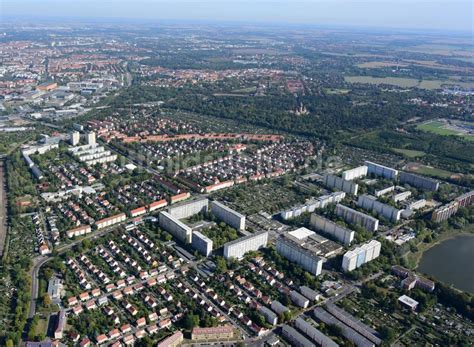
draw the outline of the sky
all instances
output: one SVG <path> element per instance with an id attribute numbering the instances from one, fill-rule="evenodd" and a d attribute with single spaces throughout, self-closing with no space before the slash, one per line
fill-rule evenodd
<path id="1" fill-rule="evenodd" d="M 12 17 L 45 18 L 64 18 L 117 19 L 121 18 L 153 20 L 220 21 L 284 24 L 284 23 L 341 26 L 353 26 L 412 29 L 426 29 L 446 31 L 458 31 L 473 32 L 473 0 L 467 0 L 0 0 L 0 20 Z"/>

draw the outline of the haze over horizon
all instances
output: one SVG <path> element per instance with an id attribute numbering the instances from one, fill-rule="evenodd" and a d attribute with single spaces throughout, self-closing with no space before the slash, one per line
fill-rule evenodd
<path id="1" fill-rule="evenodd" d="M 406 0 L 362 0 L 299 0 L 295 1 L 285 0 L 232 0 L 228 1 L 208 0 L 203 1 L 193 0 L 105 0 L 101 1 L 87 0 L 4 0 L 0 5 L 1 18 L 52 18 L 117 19 L 121 18 L 151 20 L 221 21 L 274 23 L 279 24 L 287 23 L 298 24 L 359 26 L 368 27 L 457 31 L 473 32 L 473 5 L 471 1 L 461 0 L 452 1 L 446 0 L 431 1 L 427 0 L 410 1 Z"/>

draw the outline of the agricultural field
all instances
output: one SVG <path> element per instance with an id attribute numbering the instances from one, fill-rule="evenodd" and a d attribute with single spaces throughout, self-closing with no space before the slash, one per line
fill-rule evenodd
<path id="1" fill-rule="evenodd" d="M 458 82 L 454 80 L 421 80 L 410 78 L 388 77 L 355 76 L 346 76 L 344 78 L 346 82 L 351 83 L 359 83 L 366 84 L 383 85 L 381 84 L 391 85 L 402 88 L 415 88 L 430 90 L 440 89 L 445 85 L 459 85 L 466 88 L 470 88 L 474 87 L 474 83 L 468 82 Z"/>

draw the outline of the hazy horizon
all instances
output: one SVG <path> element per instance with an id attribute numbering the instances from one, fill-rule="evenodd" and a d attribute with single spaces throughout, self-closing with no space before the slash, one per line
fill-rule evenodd
<path id="1" fill-rule="evenodd" d="M 87 0 L 4 0 L 0 5 L 1 16 L 4 20 L 12 18 L 38 19 L 51 18 L 76 18 L 96 20 L 103 19 L 116 21 L 122 19 L 150 21 L 156 20 L 238 22 L 284 24 L 306 24 L 326 26 L 349 26 L 429 30 L 473 32 L 472 2 L 463 0 L 456 1 L 442 0 L 436 1 L 420 0 L 416 1 L 370 0 L 363 1 L 337 0 L 300 0 L 296 1 L 282 0 L 277 1 L 267 0 L 232 0 L 228 1 L 208 0 L 204 1 L 192 0 L 137 0 L 133 1 L 123 0 L 105 0 L 101 1 Z"/>

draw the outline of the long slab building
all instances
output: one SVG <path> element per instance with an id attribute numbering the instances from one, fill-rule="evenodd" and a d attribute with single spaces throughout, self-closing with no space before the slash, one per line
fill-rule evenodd
<path id="1" fill-rule="evenodd" d="M 358 199 L 357 205 L 362 208 L 368 210 L 372 211 L 385 218 L 392 222 L 396 222 L 400 220 L 401 216 L 402 210 L 396 208 L 384 203 L 377 201 L 377 198 L 369 195 L 361 195 Z"/>
<path id="2" fill-rule="evenodd" d="M 335 347 L 340 346 L 319 330 L 314 326 L 305 320 L 301 317 L 298 317 L 295 321 L 295 327 L 302 332 L 307 336 L 319 346 L 330 347 Z"/>
<path id="3" fill-rule="evenodd" d="M 367 173 L 393 180 L 397 178 L 398 174 L 398 170 L 379 164 L 369 161 L 365 161 L 365 164 L 368 168 Z"/>
<path id="4" fill-rule="evenodd" d="M 184 219 L 200 213 L 206 213 L 208 210 L 209 200 L 206 198 L 199 198 L 194 200 L 185 202 L 169 207 L 167 211 L 173 218 L 180 219 Z"/>
<path id="5" fill-rule="evenodd" d="M 328 174 L 324 176 L 324 185 L 330 188 L 334 188 L 336 189 L 352 195 L 357 195 L 358 191 L 358 184 L 351 181 L 345 180 L 342 178 L 334 175 Z"/>
<path id="6" fill-rule="evenodd" d="M 359 225 L 363 227 L 367 230 L 373 232 L 378 230 L 379 220 L 373 217 L 363 213 L 350 208 L 339 203 L 336 207 L 336 215 L 342 217 L 347 223 Z"/>
<path id="7" fill-rule="evenodd" d="M 421 189 L 431 191 L 437 191 L 439 188 L 439 181 L 426 177 L 425 177 L 411 173 L 404 172 L 400 172 L 400 183 L 405 184 Z"/>
<path id="8" fill-rule="evenodd" d="M 276 248 L 278 253 L 288 259 L 288 260 L 297 264 L 307 271 L 316 276 L 320 274 L 322 270 L 322 265 L 325 260 L 325 257 L 333 256 L 342 251 L 342 247 L 336 243 L 322 237 L 310 230 L 305 228 L 300 228 L 298 229 L 287 233 L 280 236 L 276 241 Z"/>
<path id="9" fill-rule="evenodd" d="M 256 251 L 261 248 L 266 246 L 268 242 L 268 232 L 258 232 L 256 233 L 242 237 L 236 240 L 229 242 L 224 245 L 224 258 L 226 259 L 233 258 L 238 259 L 242 259 L 245 253 L 252 251 Z"/>
<path id="10" fill-rule="evenodd" d="M 245 230 L 246 217 L 238 212 L 228 207 L 217 201 L 211 201 L 211 210 L 212 214 L 216 216 L 220 220 L 224 222 L 237 230 L 242 231 L 240 230 Z"/>
<path id="11" fill-rule="evenodd" d="M 347 170 L 342 173 L 342 179 L 349 181 L 367 176 L 368 169 L 369 168 L 365 165 L 351 169 Z"/>
<path id="12" fill-rule="evenodd" d="M 192 229 L 167 212 L 163 211 L 159 215 L 159 223 L 160 227 L 167 231 L 180 241 L 184 243 L 191 243 L 192 239 Z"/>
<path id="13" fill-rule="evenodd" d="M 343 227 L 328 219 L 317 214 L 313 213 L 310 218 L 310 225 L 317 230 L 321 231 L 326 234 L 330 235 L 337 240 L 345 245 L 349 245 L 353 241 L 355 233 L 354 231 L 347 228 Z"/>

